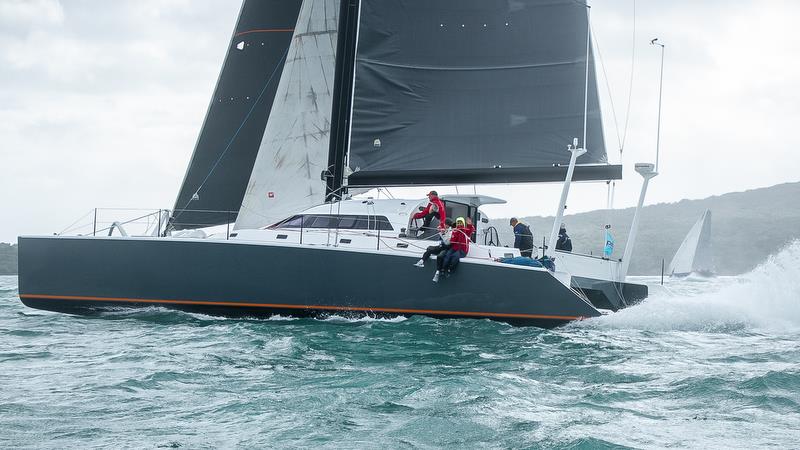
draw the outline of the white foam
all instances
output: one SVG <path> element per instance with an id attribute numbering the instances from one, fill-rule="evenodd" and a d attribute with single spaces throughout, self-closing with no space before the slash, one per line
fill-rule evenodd
<path id="1" fill-rule="evenodd" d="M 651 289 L 653 295 L 640 305 L 605 316 L 585 322 L 587 326 L 598 327 L 643 329 L 647 330 L 698 329 L 704 330 L 732 326 L 736 327 L 778 329 L 800 329 L 800 241 L 794 241 L 751 272 L 740 277 L 730 277 L 707 283 L 676 281 L 665 289 Z"/>
<path id="2" fill-rule="evenodd" d="M 363 322 L 377 322 L 398 323 L 407 320 L 407 317 L 403 316 L 387 317 L 375 317 L 366 315 L 364 316 L 345 317 L 340 315 L 332 314 L 319 319 L 323 321 L 356 323 Z"/>

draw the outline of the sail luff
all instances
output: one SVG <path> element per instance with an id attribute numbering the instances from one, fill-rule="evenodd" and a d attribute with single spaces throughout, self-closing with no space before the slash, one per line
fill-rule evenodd
<path id="1" fill-rule="evenodd" d="M 325 171 L 326 183 L 326 200 L 330 201 L 343 196 L 342 188 L 345 182 L 345 162 L 349 155 L 349 148 L 352 132 L 352 126 L 355 74 L 355 63 L 361 7 L 361 0 L 342 0 L 340 5 L 339 26 L 339 33 L 337 43 L 337 57 L 335 69 L 335 84 L 333 97 L 331 127 L 332 131 L 332 137 L 330 141 L 328 164 Z"/>

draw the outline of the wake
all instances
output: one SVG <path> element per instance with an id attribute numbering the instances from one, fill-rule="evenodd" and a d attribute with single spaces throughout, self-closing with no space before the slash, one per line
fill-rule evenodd
<path id="1" fill-rule="evenodd" d="M 625 328 L 649 330 L 726 330 L 743 328 L 796 330 L 800 329 L 800 241 L 794 241 L 749 273 L 739 277 L 722 278 L 714 282 L 702 283 L 687 281 L 672 281 L 663 291 L 657 286 L 651 287 L 651 297 L 640 305 L 606 316 L 585 322 L 586 326 L 605 328 Z"/>

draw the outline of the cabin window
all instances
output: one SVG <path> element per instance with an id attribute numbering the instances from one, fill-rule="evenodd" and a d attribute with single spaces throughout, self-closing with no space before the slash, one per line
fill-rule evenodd
<path id="1" fill-rule="evenodd" d="M 353 215 L 297 215 L 277 223 L 268 228 L 275 229 L 297 228 L 312 229 L 338 229 L 361 230 L 381 230 L 392 231 L 393 229 L 387 217 L 383 216 Z"/>

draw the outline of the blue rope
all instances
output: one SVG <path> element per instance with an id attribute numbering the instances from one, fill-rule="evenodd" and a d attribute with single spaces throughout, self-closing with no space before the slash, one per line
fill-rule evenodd
<path id="1" fill-rule="evenodd" d="M 277 73 L 279 67 L 282 67 L 282 63 L 287 56 L 289 50 L 288 46 L 280 60 L 273 70 L 254 103 L 233 135 L 225 148 L 209 171 L 205 178 L 194 192 L 192 196 L 183 208 L 172 218 L 176 220 L 181 213 L 185 210 L 193 200 L 194 194 L 198 194 L 213 173 L 232 145 L 234 141 L 248 120 L 255 108 L 258 104 Z"/>

